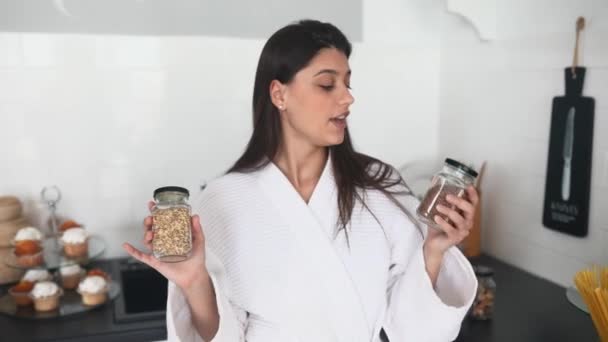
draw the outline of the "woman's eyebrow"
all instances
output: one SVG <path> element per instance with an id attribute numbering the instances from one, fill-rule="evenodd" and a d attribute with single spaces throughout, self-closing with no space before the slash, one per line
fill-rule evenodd
<path id="1" fill-rule="evenodd" d="M 321 74 L 328 73 L 328 74 L 337 75 L 339 74 L 339 72 L 333 69 L 324 69 L 316 73 L 313 77 L 315 77 Z M 351 70 L 350 69 L 347 71 L 347 75 L 349 75 L 351 74 Z"/>

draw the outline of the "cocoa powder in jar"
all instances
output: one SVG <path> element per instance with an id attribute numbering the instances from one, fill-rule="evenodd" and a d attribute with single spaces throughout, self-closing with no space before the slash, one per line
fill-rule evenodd
<path id="1" fill-rule="evenodd" d="M 449 194 L 458 197 L 465 197 L 466 194 L 464 189 L 458 186 L 441 182 L 437 182 L 437 184 L 433 185 L 427 192 L 424 198 L 420 204 L 417 211 L 418 215 L 425 219 L 429 225 L 436 227 L 435 218 L 437 215 L 449 223 L 452 221 L 445 215 L 437 210 L 437 206 L 441 205 L 448 208 L 455 209 L 454 205 L 447 201 L 446 196 Z"/>

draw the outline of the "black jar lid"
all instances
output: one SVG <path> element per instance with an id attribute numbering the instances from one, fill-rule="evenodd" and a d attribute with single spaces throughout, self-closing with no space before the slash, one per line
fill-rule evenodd
<path id="1" fill-rule="evenodd" d="M 165 186 L 167 187 L 162 187 L 155 190 L 153 195 L 155 199 L 157 195 L 158 194 L 164 192 L 177 192 L 185 194 L 188 198 L 189 196 L 189 192 L 186 188 L 175 186 Z"/>
<path id="2" fill-rule="evenodd" d="M 477 276 L 485 277 L 492 276 L 494 273 L 493 269 L 487 266 L 481 265 L 477 265 L 473 266 L 474 271 Z"/>
<path id="3" fill-rule="evenodd" d="M 445 163 L 458 169 L 470 175 L 474 178 L 478 176 L 478 174 L 475 170 L 468 166 L 460 162 L 450 158 L 445 158 Z"/>

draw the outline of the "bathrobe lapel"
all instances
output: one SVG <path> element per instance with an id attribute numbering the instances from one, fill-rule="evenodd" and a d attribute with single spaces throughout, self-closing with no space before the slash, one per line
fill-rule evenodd
<path id="1" fill-rule="evenodd" d="M 335 182 L 329 157 L 325 168 L 308 204 L 302 198 L 287 178 L 276 165 L 270 163 L 260 171 L 258 180 L 262 190 L 277 214 L 286 224 L 293 236 L 289 261 L 289 274 L 284 294 L 286 301 L 284 311 L 285 324 L 298 333 L 298 337 L 303 341 L 313 340 L 318 341 L 371 341 L 371 328 L 366 318 L 359 294 L 343 262 L 333 244 L 334 231 L 338 213 Z"/>

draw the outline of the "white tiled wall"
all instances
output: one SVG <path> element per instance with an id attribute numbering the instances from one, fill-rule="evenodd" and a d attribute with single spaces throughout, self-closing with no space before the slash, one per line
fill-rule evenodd
<path id="1" fill-rule="evenodd" d="M 443 16 L 441 40 L 440 154 L 461 156 L 473 160 L 488 160 L 486 177 L 482 185 L 484 199 L 483 248 L 486 252 L 562 285 L 570 285 L 576 271 L 592 263 L 608 264 L 608 154 L 608 25 L 608 3 L 604 1 L 514 1 L 498 0 L 498 40 L 489 42 L 480 42 L 472 28 L 461 18 L 449 15 Z M 587 28 L 582 32 L 581 59 L 587 70 L 584 94 L 595 98 L 596 104 L 589 235 L 581 240 L 542 227 L 542 215 L 552 98 L 564 94 L 564 68 L 571 63 L 574 44 L 574 24 L 578 15 L 586 16 Z"/>
<path id="2" fill-rule="evenodd" d="M 45 210 L 38 200 L 42 186 L 57 184 L 64 194 L 58 211 L 86 224 L 91 232 L 102 235 L 108 243 L 107 256 L 125 255 L 119 245 L 124 241 L 139 242 L 141 221 L 146 214 L 146 204 L 156 187 L 173 184 L 185 186 L 194 191 L 202 182 L 218 175 L 231 165 L 243 150 L 250 133 L 250 106 L 254 72 L 264 40 L 197 36 L 143 36 L 14 33 L 0 33 L 0 194 L 17 194 L 26 204 L 27 215 L 35 225 L 42 225 Z M 356 98 L 350 123 L 356 146 L 361 150 L 397 165 L 409 160 L 434 157 L 438 152 L 439 94 L 439 23 L 442 6 L 441 0 L 405 2 L 391 0 L 373 1 L 364 1 L 363 24 L 364 41 L 356 44 L 351 60 L 353 93 Z M 386 30 L 384 13 L 400 13 L 393 20 L 416 18 L 421 25 L 394 26 Z"/>

